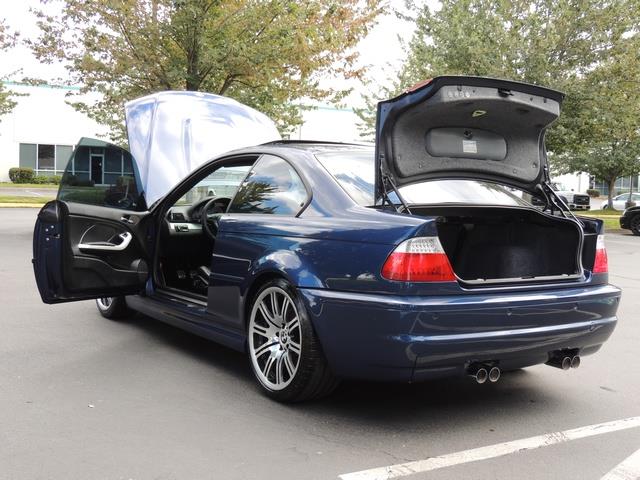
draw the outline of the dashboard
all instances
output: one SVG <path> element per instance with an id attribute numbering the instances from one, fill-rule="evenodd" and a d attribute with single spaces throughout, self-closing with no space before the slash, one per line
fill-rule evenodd
<path id="1" fill-rule="evenodd" d="M 232 199 L 225 197 L 207 197 L 191 205 L 175 205 L 168 210 L 166 218 L 170 235 L 200 235 L 203 231 L 202 218 L 205 205 L 211 200 L 215 200 L 213 208 L 208 209 L 210 213 L 224 213 L 227 209 Z"/>

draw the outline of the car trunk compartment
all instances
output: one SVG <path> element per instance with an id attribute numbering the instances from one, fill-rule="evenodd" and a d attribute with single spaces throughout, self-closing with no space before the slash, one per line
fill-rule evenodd
<path id="1" fill-rule="evenodd" d="M 482 285 L 490 283 L 506 283 L 569 280 L 583 277 L 581 255 L 582 255 L 583 235 L 582 230 L 576 222 L 570 219 L 551 216 L 532 209 L 496 207 L 411 207 L 414 214 L 437 217 L 436 225 L 439 239 L 457 277 L 462 281 L 471 285 Z"/>

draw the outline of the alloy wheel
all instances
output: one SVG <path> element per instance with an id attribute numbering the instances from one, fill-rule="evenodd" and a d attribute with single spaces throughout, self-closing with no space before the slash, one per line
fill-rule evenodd
<path id="1" fill-rule="evenodd" d="M 267 388 L 273 390 L 281 390 L 287 387 L 294 378 L 299 367 L 302 349 L 302 339 L 299 314 L 293 300 L 286 291 L 279 287 L 273 286 L 262 291 L 253 304 L 249 324 L 249 350 L 254 369 L 259 380 Z"/>
<path id="2" fill-rule="evenodd" d="M 111 305 L 112 305 L 113 301 L 113 297 L 102 297 L 104 298 L 99 298 L 96 300 L 98 307 L 102 310 L 108 310 Z"/>

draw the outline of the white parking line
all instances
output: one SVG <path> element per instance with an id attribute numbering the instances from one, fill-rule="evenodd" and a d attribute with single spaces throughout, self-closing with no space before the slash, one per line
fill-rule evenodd
<path id="1" fill-rule="evenodd" d="M 609 472 L 604 476 L 603 476 L 601 480 L 636 480 L 640 478 L 640 450 L 638 450 Z"/>
<path id="2" fill-rule="evenodd" d="M 639 416 L 552 433 L 453 453 L 417 461 L 343 474 L 338 477 L 343 480 L 387 480 L 440 469 L 447 467 L 483 460 L 489 459 L 526 451 L 579 439 L 627 429 L 640 427 L 640 416 Z"/>
<path id="3" fill-rule="evenodd" d="M 41 193 L 27 190 L 26 192 L 33 195 L 33 196 L 37 196 L 39 197 L 44 196 Z"/>

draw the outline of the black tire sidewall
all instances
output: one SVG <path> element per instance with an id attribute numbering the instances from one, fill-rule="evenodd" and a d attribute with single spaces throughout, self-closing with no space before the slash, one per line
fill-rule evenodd
<path id="1" fill-rule="evenodd" d="M 630 227 L 630 229 L 634 235 L 639 236 L 640 236 L 640 214 L 635 214 L 631 219 L 629 223 Z"/>

